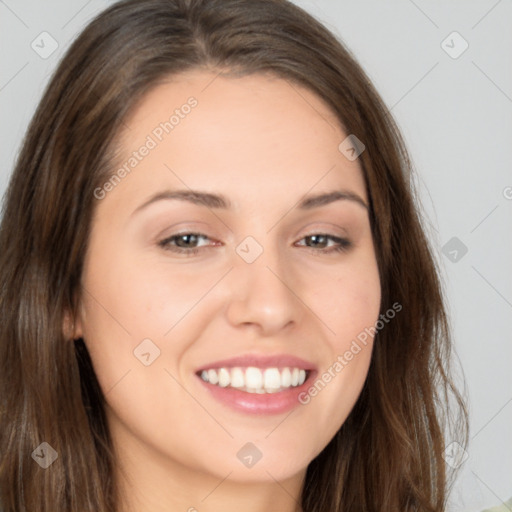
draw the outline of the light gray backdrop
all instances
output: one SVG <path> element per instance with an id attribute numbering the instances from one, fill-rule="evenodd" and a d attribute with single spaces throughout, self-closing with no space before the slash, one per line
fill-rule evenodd
<path id="1" fill-rule="evenodd" d="M 467 381 L 471 418 L 470 446 L 465 454 L 452 447 L 446 453 L 447 462 L 461 466 L 461 473 L 451 499 L 450 511 L 474 512 L 512 497 L 512 176 L 512 2 L 508 0 L 434 0 L 363 0 L 294 0 L 333 30 L 355 54 L 394 114 L 408 144 L 418 175 L 419 192 L 446 285 L 458 354 Z M 51 72 L 73 38 L 93 16 L 112 3 L 106 0 L 0 0 L 0 103 L 2 115 L 0 123 L 0 189 L 3 193 L 25 130 Z"/>

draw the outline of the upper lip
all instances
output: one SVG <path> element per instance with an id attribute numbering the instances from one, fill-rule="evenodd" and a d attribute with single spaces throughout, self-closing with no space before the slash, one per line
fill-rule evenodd
<path id="1" fill-rule="evenodd" d="M 297 368 L 307 370 L 315 370 L 314 364 L 298 357 L 286 354 L 269 355 L 247 354 L 227 359 L 219 360 L 206 364 L 197 369 L 195 373 L 199 373 L 204 370 L 212 369 L 236 367 L 255 367 L 259 368 L 288 367 Z"/>

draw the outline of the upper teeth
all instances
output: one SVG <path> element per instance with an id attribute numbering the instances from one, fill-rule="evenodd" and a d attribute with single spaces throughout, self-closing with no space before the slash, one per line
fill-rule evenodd
<path id="1" fill-rule="evenodd" d="M 280 391 L 287 388 L 298 386 L 303 384 L 306 378 L 306 370 L 297 368 L 272 368 L 262 369 L 255 367 L 242 368 L 238 367 L 229 368 L 221 367 L 223 368 L 203 370 L 200 375 L 203 380 L 212 384 L 222 387 L 228 386 L 240 389 L 244 391 L 255 393 L 270 393 Z"/>

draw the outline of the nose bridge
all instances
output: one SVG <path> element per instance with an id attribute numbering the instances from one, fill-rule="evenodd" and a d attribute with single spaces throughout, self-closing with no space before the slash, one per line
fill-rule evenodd
<path id="1" fill-rule="evenodd" d="M 290 293 L 289 289 L 285 283 L 286 274 L 290 274 L 284 270 L 284 255 L 280 252 L 280 248 L 276 244 L 272 242 L 272 237 L 269 236 L 261 243 L 252 237 L 247 237 L 238 245 L 237 252 L 239 259 L 236 266 L 241 280 L 245 282 L 248 287 L 246 294 L 255 293 L 272 296 L 276 299 L 286 299 Z"/>
<path id="2" fill-rule="evenodd" d="M 290 267 L 286 265 L 285 258 L 277 244 L 271 244 L 272 237 L 268 237 L 261 243 L 250 235 L 244 239 L 236 248 L 236 259 L 234 273 L 235 286 L 230 297 L 229 312 L 229 319 L 234 324 L 248 323 L 259 324 L 264 331 L 275 331 L 298 319 L 300 303 L 292 291 Z"/>

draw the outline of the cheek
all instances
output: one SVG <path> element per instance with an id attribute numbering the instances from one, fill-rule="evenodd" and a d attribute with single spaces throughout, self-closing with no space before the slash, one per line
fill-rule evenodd
<path id="1" fill-rule="evenodd" d="M 98 240 L 91 247 L 92 257 L 86 262 L 83 277 L 84 292 L 82 302 L 84 340 L 91 356 L 98 379 L 104 391 L 110 389 L 127 371 L 131 371 L 130 380 L 144 368 L 136 355 L 140 347 L 153 346 L 145 341 L 149 339 L 156 346 L 151 350 L 159 356 L 150 367 L 175 370 L 182 356 L 200 333 L 199 323 L 204 315 L 202 299 L 219 279 L 219 272 L 195 272 L 195 279 L 190 270 L 173 268 L 165 262 L 148 261 L 145 257 L 134 259 L 132 250 L 116 250 L 121 244 L 109 244 L 104 240 Z"/>
<path id="2" fill-rule="evenodd" d="M 148 337 L 161 338 L 192 310 L 198 299 L 206 293 L 214 281 L 215 276 L 202 274 L 200 279 L 193 279 L 185 272 L 142 260 L 134 261 L 122 254 L 115 255 L 111 253 L 103 258 L 101 253 L 97 252 L 84 275 L 84 288 L 89 291 L 84 298 L 87 319 L 86 326 L 96 333 L 107 333 L 115 339 L 119 337 L 123 338 L 128 334 L 134 341 Z"/>
<path id="3" fill-rule="evenodd" d="M 381 292 L 377 263 L 372 253 L 368 251 L 368 257 L 360 253 L 357 259 L 351 260 L 349 264 L 339 267 L 329 280 L 325 279 L 320 281 L 311 299 L 315 303 L 313 307 L 326 327 L 326 350 L 322 359 L 323 363 L 313 383 L 300 398 L 305 407 L 310 407 L 318 428 L 324 432 L 327 438 L 334 435 L 345 421 L 356 402 L 366 379 L 372 354 L 374 329 L 379 316 Z"/>
<path id="4" fill-rule="evenodd" d="M 352 260 L 345 265 L 341 265 L 328 276 L 318 280 L 312 299 L 315 304 L 315 311 L 323 322 L 329 328 L 331 344 L 337 350 L 345 350 L 348 342 L 369 327 L 374 326 L 379 314 L 381 295 L 380 281 L 377 264 L 374 255 L 370 252 L 366 258 L 364 254 Z"/>

